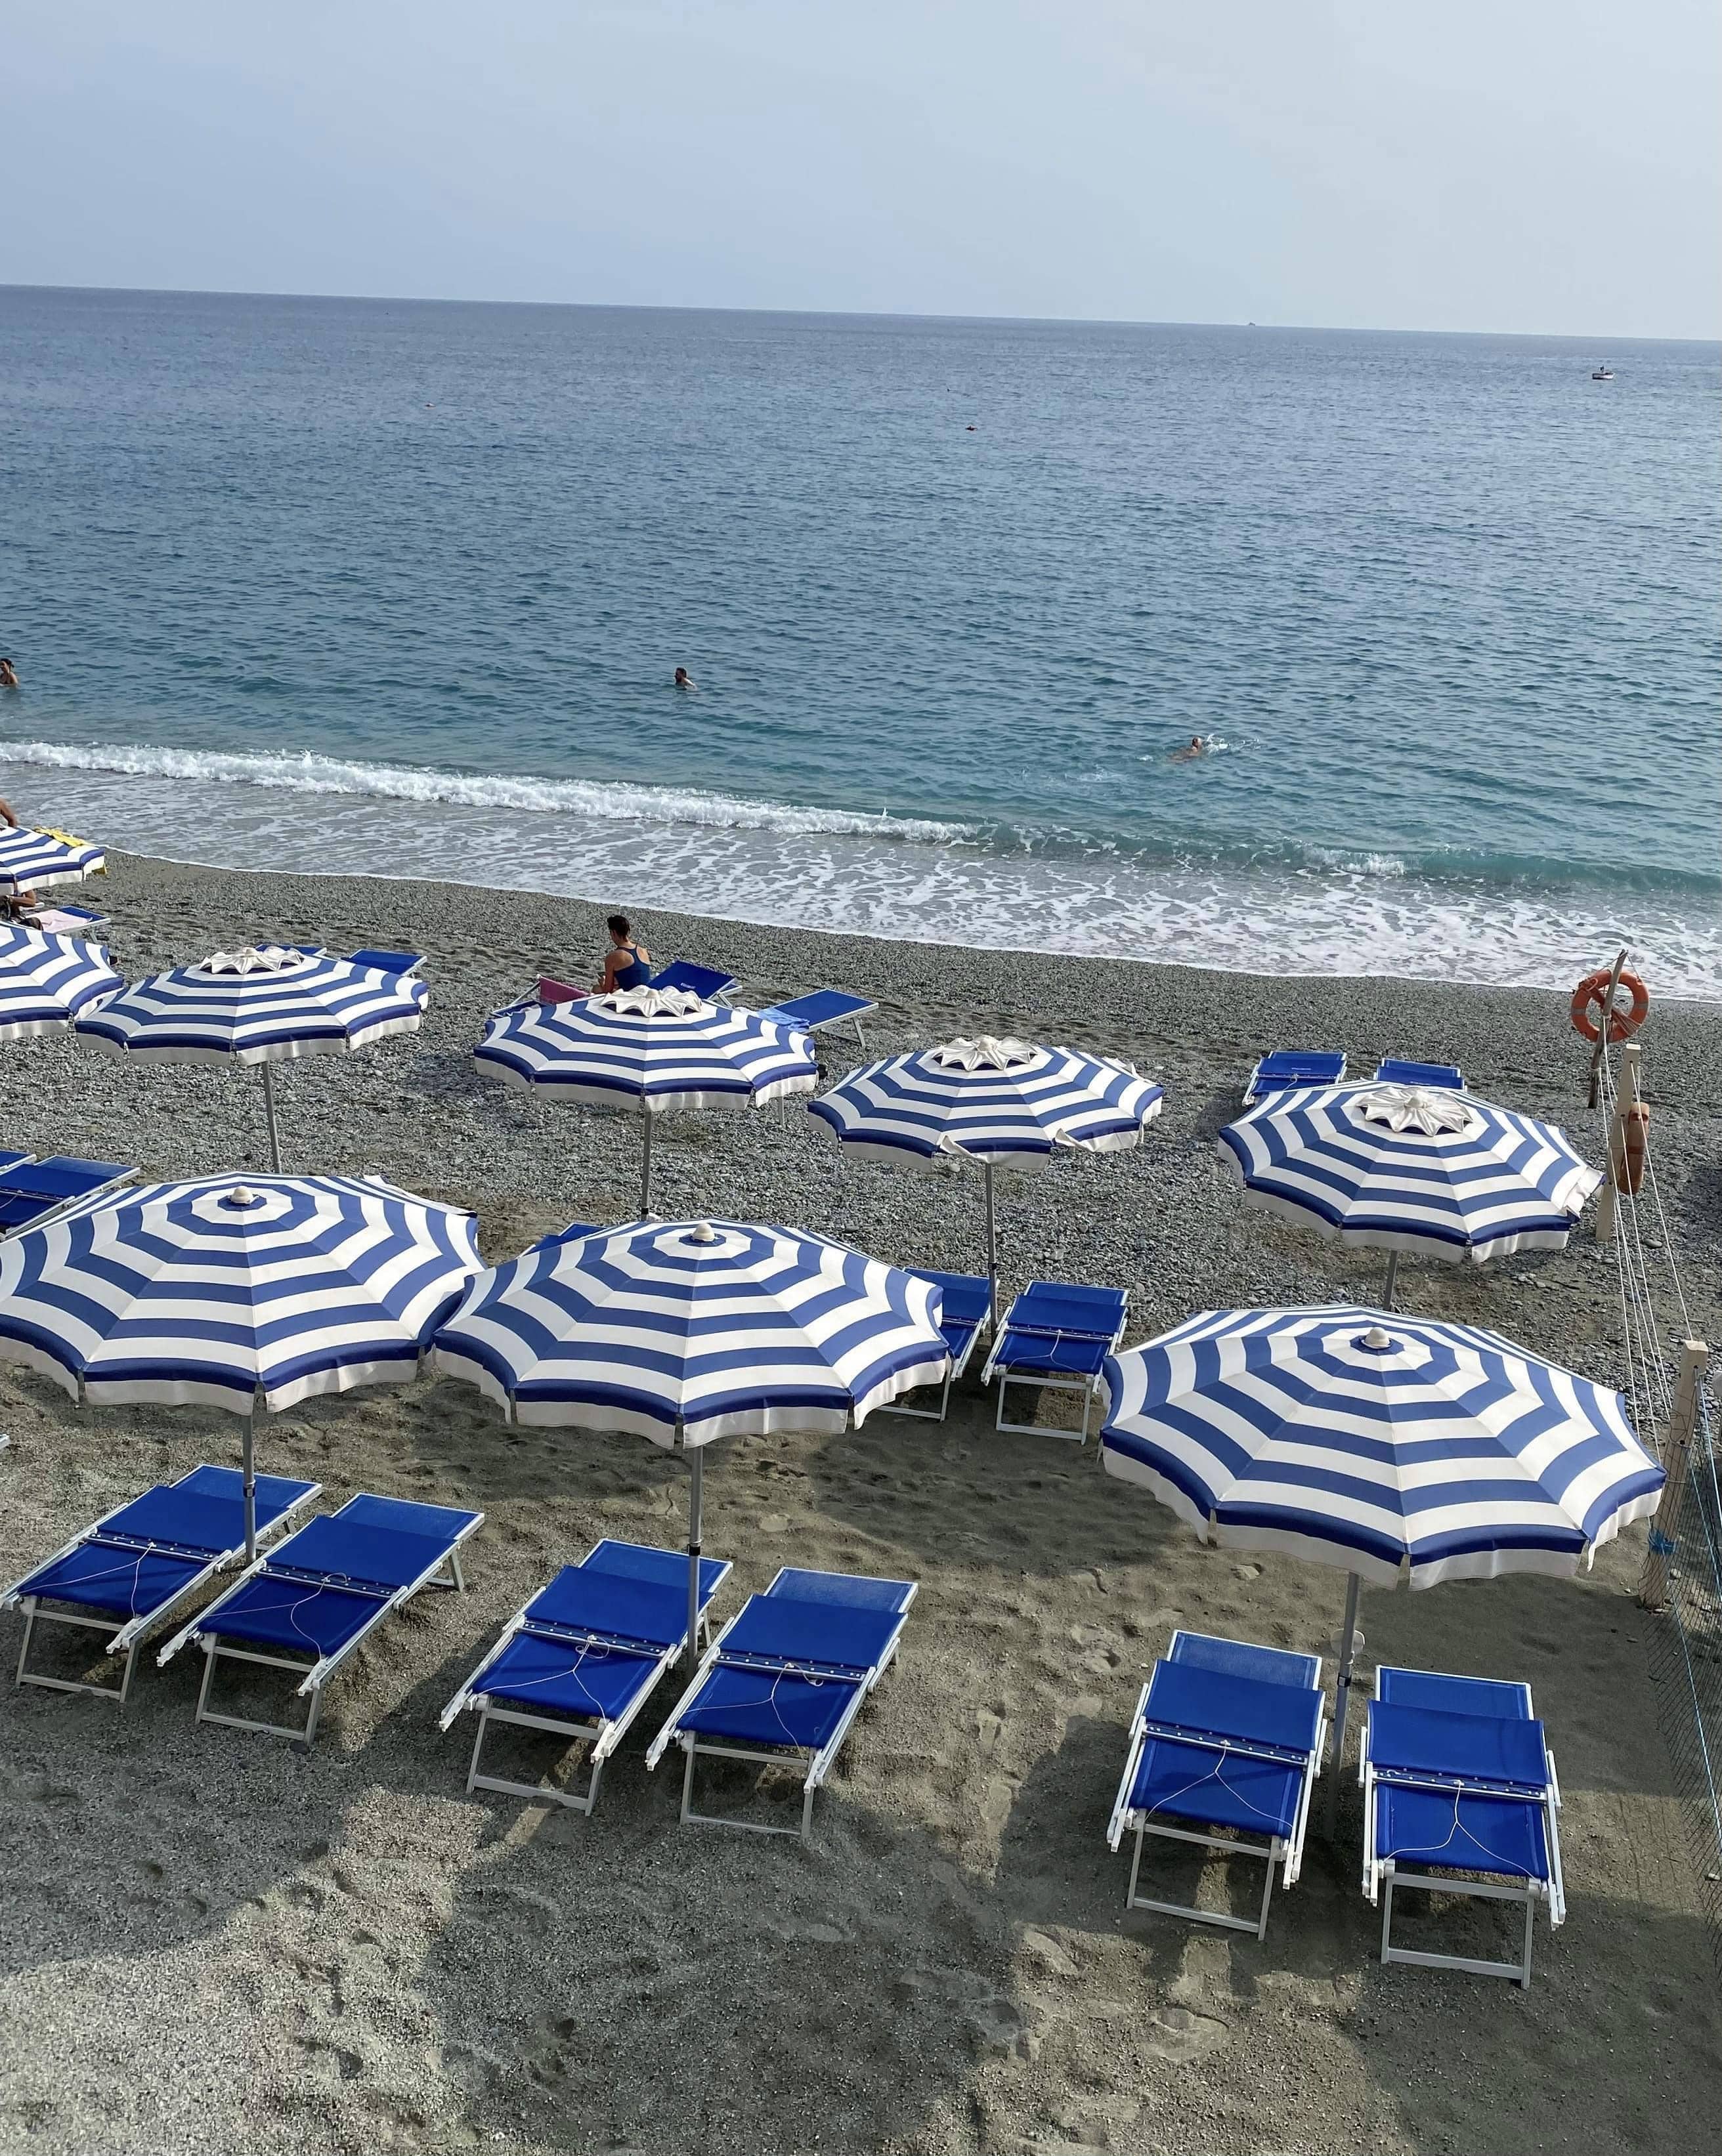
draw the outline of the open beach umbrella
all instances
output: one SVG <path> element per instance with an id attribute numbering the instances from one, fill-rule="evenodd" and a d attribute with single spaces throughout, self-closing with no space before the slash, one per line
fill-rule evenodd
<path id="1" fill-rule="evenodd" d="M 55 1380 L 75 1399 L 95 1404 L 214 1404 L 242 1417 L 247 1562 L 254 1555 L 254 1438 L 256 1413 L 368 1383 L 411 1381 L 432 1332 L 481 1265 L 472 1214 L 418 1198 L 375 1178 L 245 1178 L 226 1173 L 196 1180 L 132 1185 L 0 1243 L 0 1359 L 24 1363 Z"/>
<path id="2" fill-rule="evenodd" d="M 114 995 L 77 1019 L 77 1030 L 105 1048 L 161 1061 L 260 1064 L 272 1173 L 281 1172 L 270 1066 L 272 1061 L 348 1052 L 421 1025 L 429 992 L 424 980 L 357 966 L 324 953 L 272 945 L 218 953 L 205 961 L 146 978 Z"/>
<path id="3" fill-rule="evenodd" d="M 994 1175 L 999 1165 L 1018 1170 L 1039 1167 L 1061 1147 L 1106 1153 L 1135 1147 L 1164 1103 L 1162 1087 L 1139 1076 L 1130 1064 L 1061 1047 L 1046 1048 L 1014 1039 L 983 1035 L 885 1059 L 852 1070 L 809 1106 L 847 1148 L 900 1169 L 924 1169 L 942 1158 L 968 1157 L 982 1165 L 985 1188 L 985 1255 L 996 1320 L 997 1275 Z"/>
<path id="4" fill-rule="evenodd" d="M 1406 1252 L 1480 1262 L 1522 1249 L 1564 1247 L 1585 1204 L 1603 1178 L 1579 1158 L 1559 1129 L 1463 1093 L 1377 1084 L 1276 1091 L 1220 1132 L 1218 1150 L 1241 1185 L 1247 1203 L 1286 1215 L 1326 1236 L 1389 1251 L 1384 1301 L 1391 1307 L 1400 1255 Z"/>
<path id="5" fill-rule="evenodd" d="M 475 1279 L 433 1342 L 436 1368 L 475 1384 L 517 1424 L 629 1432 L 689 1455 L 690 1646 L 696 1638 L 705 1446 L 719 1438 L 789 1430 L 825 1434 L 858 1426 L 873 1409 L 943 1375 L 947 1362 L 938 1286 L 825 1239 L 785 1229 L 717 1220 L 640 1224 L 565 1240 L 550 1239 Z"/>
<path id="6" fill-rule="evenodd" d="M 1633 1433 L 1622 1398 L 1488 1331 L 1344 1306 L 1206 1312 L 1108 1361 L 1102 1459 L 1108 1474 L 1146 1488 L 1212 1545 L 1287 1553 L 1343 1568 L 1349 1574 L 1336 1703 L 1334 1765 L 1341 1763 L 1360 1583 L 1429 1588 L 1442 1581 L 1527 1571 L 1570 1575 L 1627 1524 L 1654 1512 L 1665 1476 Z"/>
<path id="7" fill-rule="evenodd" d="M 494 1015 L 474 1055 L 481 1070 L 520 1091 L 540 1092 L 553 1101 L 640 1113 L 643 1122 L 640 1218 L 650 1215 L 653 1118 L 676 1109 L 741 1109 L 815 1089 L 819 1074 L 810 1035 L 748 1010 L 717 1006 L 690 992 L 646 986 L 554 1005 L 528 1003 Z"/>
<path id="8" fill-rule="evenodd" d="M 0 829 L 0 891 L 17 892 L 82 880 L 105 867 L 105 850 L 55 832 L 13 826 Z"/>
<path id="9" fill-rule="evenodd" d="M 0 1040 L 12 1040 L 43 1034 L 69 1024 L 80 1012 L 96 998 L 111 994 L 124 985 L 100 944 L 9 923 L 0 924 Z"/>

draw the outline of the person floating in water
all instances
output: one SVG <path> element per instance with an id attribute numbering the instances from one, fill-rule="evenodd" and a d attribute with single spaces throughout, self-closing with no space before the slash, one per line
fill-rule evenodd
<path id="1" fill-rule="evenodd" d="M 675 669 L 674 685 L 678 690 L 697 690 L 698 685 L 693 680 L 685 666 L 679 665 Z"/>
<path id="2" fill-rule="evenodd" d="M 1200 757 L 1206 752 L 1206 745 L 1202 737 L 1199 735 L 1192 737 L 1189 744 L 1170 752 L 1172 760 L 1178 761 L 1187 761 Z"/>
<path id="3" fill-rule="evenodd" d="M 597 985 L 598 993 L 603 993 L 646 985 L 651 978 L 650 952 L 634 938 L 630 921 L 625 915 L 616 913 L 607 917 L 606 925 L 611 941 Z"/>
<path id="4" fill-rule="evenodd" d="M 0 658 L 0 689 L 16 690 L 20 685 L 13 663 L 9 658 Z"/>

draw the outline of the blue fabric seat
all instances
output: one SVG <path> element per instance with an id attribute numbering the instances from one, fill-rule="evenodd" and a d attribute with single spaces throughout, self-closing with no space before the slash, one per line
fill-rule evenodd
<path id="1" fill-rule="evenodd" d="M 368 948 L 353 952 L 350 963 L 358 968 L 397 976 L 414 973 L 423 963 L 422 954 Z"/>
<path id="2" fill-rule="evenodd" d="M 1370 1900 L 1383 1906 L 1382 1958 L 1508 1977 L 1529 1986 L 1535 1907 L 1545 1905 L 1553 1927 L 1565 1920 L 1565 1903 L 1558 1837 L 1559 1785 L 1542 1723 L 1534 1716 L 1529 1687 L 1521 1684 L 1383 1666 L 1370 1706 L 1360 1770 L 1365 1790 L 1365 1888 Z M 1500 1961 L 1406 1949 L 1391 1940 L 1394 1894 L 1405 1887 L 1523 1904 L 1523 1946 L 1516 1961 Z"/>
<path id="3" fill-rule="evenodd" d="M 122 1702 L 127 1695 L 138 1644 L 217 1572 L 241 1556 L 244 1548 L 243 1478 L 238 1471 L 205 1464 L 171 1484 L 157 1485 L 93 1524 L 0 1596 L 0 1607 L 20 1606 L 27 1619 L 15 1681 L 50 1689 L 88 1691 Z M 39 1625 L 66 1625 L 109 1635 L 108 1653 L 125 1655 L 120 1686 L 48 1677 L 28 1667 L 33 1630 Z M 262 1476 L 255 1479 L 255 1517 L 258 1537 L 265 1539 L 319 1495 L 320 1485 L 288 1477 Z"/>
<path id="4" fill-rule="evenodd" d="M 784 1568 L 763 1594 L 754 1595 L 712 1643 L 687 1690 L 647 1752 L 647 1768 L 655 1768 L 672 1743 L 686 1753 L 681 1816 L 684 1823 L 723 1825 L 810 1839 L 813 1797 L 830 1771 L 856 1715 L 895 1656 L 916 1588 L 912 1582 Z M 702 1755 L 798 1768 L 803 1770 L 801 1818 L 797 1829 L 697 1813 L 691 1803 L 697 1760 Z"/>
<path id="5" fill-rule="evenodd" d="M 877 1009 L 875 1001 L 826 988 L 776 1004 L 760 1013 L 761 1017 L 812 1034 L 844 1023 L 852 1025 L 858 1045 L 866 1046 L 861 1019 Z"/>
<path id="6" fill-rule="evenodd" d="M 990 1322 L 992 1287 L 986 1276 L 964 1275 L 928 1268 L 907 1268 L 912 1276 L 932 1282 L 941 1289 L 942 1305 L 939 1325 L 949 1359 L 936 1408 L 911 1405 L 900 1399 L 882 1412 L 941 1421 L 946 1419 L 952 1386 L 964 1376 L 976 1344 Z"/>
<path id="7" fill-rule="evenodd" d="M 651 986 L 691 993 L 709 1002 L 722 1001 L 735 983 L 736 977 L 718 968 L 706 966 L 679 958 L 661 968 L 651 978 Z"/>
<path id="8" fill-rule="evenodd" d="M 550 1801 L 589 1814 L 596 1798 L 604 1766 L 666 1671 L 687 1645 L 689 1559 L 686 1554 L 606 1538 L 577 1564 L 565 1567 L 511 1619 L 496 1645 L 442 1713 L 445 1731 L 464 1710 L 480 1715 L 465 1785 Z M 584 1794 L 485 1775 L 479 1770 L 487 1731 L 494 1721 L 546 1732 L 571 1743 L 589 1743 L 589 1777 Z M 732 1568 L 727 1560 L 700 1559 L 700 1621 Z"/>
<path id="9" fill-rule="evenodd" d="M 1462 1072 L 1459 1067 L 1389 1057 L 1381 1060 L 1373 1075 L 1375 1081 L 1411 1088 L 1461 1091 L 1466 1090 Z"/>
<path id="10" fill-rule="evenodd" d="M 1036 1281 L 1014 1300 L 994 1341 L 982 1377 L 983 1384 L 999 1379 L 995 1427 L 1002 1431 L 1055 1435 L 1085 1445 L 1101 1376 L 1107 1360 L 1122 1340 L 1127 1320 L 1127 1298 L 1123 1290 Z M 1014 1423 L 1005 1420 L 1006 1395 L 1012 1382 L 1045 1389 L 1073 1391 L 1083 1397 L 1083 1421 L 1079 1434 L 1033 1423 Z"/>
<path id="11" fill-rule="evenodd" d="M 319 1516 L 256 1561 L 239 1582 L 169 1642 L 157 1659 L 164 1663 L 189 1643 L 201 1644 L 206 1656 L 197 1718 L 289 1738 L 309 1746 L 315 1738 L 326 1684 L 348 1656 L 393 1609 L 429 1585 L 445 1585 L 464 1592 L 460 1548 L 483 1522 L 483 1513 L 361 1492 L 333 1515 Z M 302 1728 L 215 1712 L 208 1704 L 218 1661 L 226 1658 L 287 1669 L 302 1678 L 297 1691 L 312 1702 Z"/>
<path id="12" fill-rule="evenodd" d="M 74 1199 L 86 1197 L 120 1183 L 134 1172 L 128 1165 L 54 1155 L 46 1159 L 15 1159 L 13 1164 L 0 1169 L 0 1232 L 9 1232 L 36 1223 Z"/>
<path id="13" fill-rule="evenodd" d="M 1347 1058 L 1342 1050 L 1276 1050 L 1262 1057 L 1252 1069 L 1243 1094 L 1243 1106 L 1249 1106 L 1270 1092 L 1305 1086 L 1339 1085 L 1344 1080 Z"/>
<path id="14" fill-rule="evenodd" d="M 1299 1874 L 1313 1784 L 1319 1768 L 1325 1719 L 1318 1658 L 1180 1630 L 1140 1694 L 1131 1727 L 1129 1748 L 1108 1828 L 1108 1845 L 1116 1851 L 1128 1830 L 1136 1837 L 1126 1905 L 1265 1936 L 1276 1863 L 1289 1888 Z M 1143 1897 L 1137 1892 L 1145 1835 L 1150 1834 L 1226 1854 L 1265 1859 L 1266 1881 L 1258 1914 L 1250 1918 Z"/>

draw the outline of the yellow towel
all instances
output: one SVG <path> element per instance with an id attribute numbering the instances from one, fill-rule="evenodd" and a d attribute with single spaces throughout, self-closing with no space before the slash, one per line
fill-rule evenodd
<path id="1" fill-rule="evenodd" d="M 40 827 L 47 835 L 55 838 L 73 849 L 82 849 L 89 846 L 93 843 L 67 831 L 54 827 Z M 105 860 L 90 873 L 106 873 Z"/>

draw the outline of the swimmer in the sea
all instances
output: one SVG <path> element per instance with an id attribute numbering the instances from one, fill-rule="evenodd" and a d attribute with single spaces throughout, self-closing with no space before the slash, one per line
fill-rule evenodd
<path id="1" fill-rule="evenodd" d="M 16 690 L 20 685 L 13 661 L 8 658 L 0 658 L 0 689 Z"/>
<path id="2" fill-rule="evenodd" d="M 674 685 L 680 690 L 697 690 L 697 685 L 690 675 L 686 667 L 678 665 L 675 670 Z"/>
<path id="3" fill-rule="evenodd" d="M 1171 761 L 1187 761 L 1200 757 L 1206 752 L 1205 743 L 1200 735 L 1192 737 L 1189 745 L 1171 752 Z"/>

